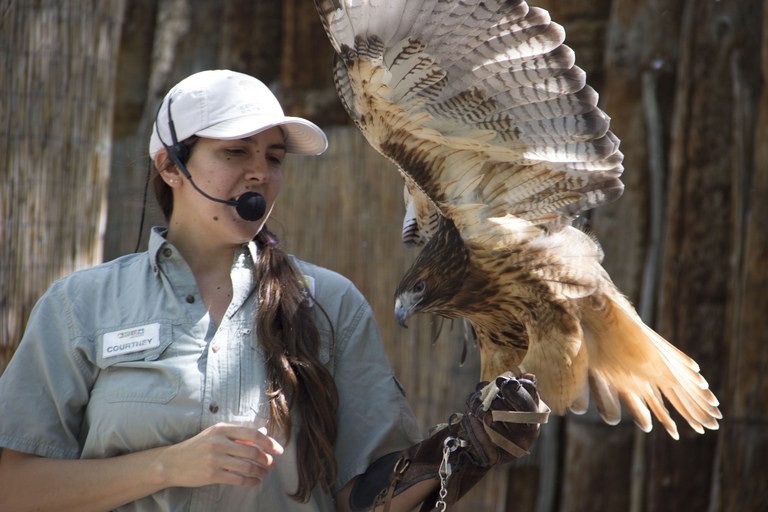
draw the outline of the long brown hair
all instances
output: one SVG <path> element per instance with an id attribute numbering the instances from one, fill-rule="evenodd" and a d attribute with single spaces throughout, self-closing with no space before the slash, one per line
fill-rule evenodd
<path id="1" fill-rule="evenodd" d="M 259 249 L 259 256 L 254 270 L 259 303 L 254 323 L 258 341 L 263 349 L 268 382 L 267 391 L 270 407 L 269 432 L 282 432 L 286 440 L 290 442 L 292 427 L 291 409 L 295 408 L 301 419 L 296 441 L 297 453 L 298 488 L 291 496 L 301 502 L 307 502 L 313 488 L 318 484 L 328 493 L 337 479 L 338 470 L 334 452 L 337 430 L 338 393 L 333 376 L 319 359 L 320 335 L 311 313 L 314 307 L 328 319 L 325 313 L 303 284 L 303 276 L 280 247 L 277 238 L 264 226 L 255 239 Z M 168 222 L 173 210 L 173 196 L 171 190 L 157 172 L 153 179 L 153 192 L 165 217 Z M 183 143 L 193 147 L 196 138 L 191 138 Z"/>

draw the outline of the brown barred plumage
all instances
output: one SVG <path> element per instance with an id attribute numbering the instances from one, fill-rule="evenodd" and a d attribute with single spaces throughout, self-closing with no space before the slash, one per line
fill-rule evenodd
<path id="1" fill-rule="evenodd" d="M 322 22 L 339 57 L 334 74 L 341 101 L 372 146 L 395 163 L 405 179 L 406 218 L 403 227 L 403 242 L 425 247 L 396 290 L 396 312 L 400 320 L 419 312 L 469 320 L 476 332 L 481 353 L 482 379 L 491 379 L 506 370 L 535 372 L 540 394 L 555 413 L 584 412 L 591 393 L 604 420 L 612 425 L 620 421 L 622 403 L 645 432 L 652 428 L 651 413 L 659 419 L 671 436 L 678 438 L 677 428 L 664 404 L 664 396 L 697 432 L 718 428 L 719 405 L 694 361 L 647 327 L 601 266 L 602 254 L 595 240 L 572 225 L 575 216 L 617 199 L 624 189 L 619 178 L 623 170 L 618 138 L 609 130 L 609 119 L 597 106 L 597 93 L 586 84 L 585 73 L 575 65 L 574 52 L 564 44 L 565 32 L 544 10 L 528 6 L 524 0 L 315 0 Z"/>

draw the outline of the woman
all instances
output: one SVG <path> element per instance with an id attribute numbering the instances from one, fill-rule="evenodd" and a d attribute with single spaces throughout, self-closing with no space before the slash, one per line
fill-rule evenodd
<path id="1" fill-rule="evenodd" d="M 339 275 L 285 254 L 265 224 L 281 189 L 283 161 L 287 153 L 320 154 L 328 146 L 324 132 L 307 120 L 286 116 L 269 89 L 253 77 L 223 69 L 196 73 L 173 87 L 159 108 L 148 149 L 155 168 L 154 189 L 169 226 L 152 230 L 148 252 L 130 255 L 71 275 L 53 284 L 33 310 L 18 350 L 0 381 L 0 489 L 0 510 L 365 510 L 379 497 L 395 510 L 408 510 L 437 493 L 437 471 L 447 437 L 463 446 L 455 457 L 450 499 L 456 499 L 493 464 L 511 459 L 486 436 L 478 394 L 472 396 L 467 417 L 422 442 L 415 421 L 388 364 L 369 305 L 351 283 Z M 502 379 L 494 408 L 533 410 L 539 405 L 531 382 Z M 539 431 L 535 425 L 501 425 L 492 427 L 527 450 Z M 394 465 L 403 470 L 393 478 Z"/>

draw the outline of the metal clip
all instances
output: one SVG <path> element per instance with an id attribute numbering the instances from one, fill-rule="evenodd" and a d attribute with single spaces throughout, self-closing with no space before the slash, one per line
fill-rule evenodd
<path id="1" fill-rule="evenodd" d="M 447 507 L 446 499 L 448 492 L 448 481 L 452 473 L 452 466 L 449 460 L 450 455 L 460 447 L 465 447 L 469 443 L 461 438 L 449 436 L 444 440 L 443 455 L 441 463 L 438 472 L 440 480 L 440 485 L 439 498 L 436 503 L 435 507 L 441 512 L 445 511 Z"/>

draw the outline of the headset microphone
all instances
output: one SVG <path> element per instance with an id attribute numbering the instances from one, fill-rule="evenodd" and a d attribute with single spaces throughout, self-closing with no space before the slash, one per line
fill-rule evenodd
<path id="1" fill-rule="evenodd" d="M 237 199 L 235 208 L 240 217 L 248 221 L 254 221 L 258 220 L 264 216 L 267 207 L 265 198 L 261 194 L 250 191 L 244 193 Z"/>
<path id="2" fill-rule="evenodd" d="M 209 195 L 199 188 L 187 173 L 186 174 L 189 181 L 197 191 L 206 198 L 212 201 L 236 207 L 234 208 L 240 217 L 247 221 L 255 221 L 260 219 L 264 214 L 266 210 L 266 202 L 264 197 L 258 193 L 250 191 L 244 193 L 236 200 L 227 200 L 215 198 Z"/>
<path id="3" fill-rule="evenodd" d="M 197 192 L 212 201 L 235 207 L 236 211 L 240 217 L 247 221 L 256 221 L 263 217 L 266 211 L 266 203 L 265 199 L 261 194 L 250 191 L 244 193 L 236 200 L 227 200 L 212 197 L 199 188 L 192 178 L 185 164 L 186 161 L 189 157 L 190 149 L 182 143 L 177 140 L 174 123 L 171 114 L 171 99 L 169 96 L 167 109 L 169 121 L 169 129 L 172 140 L 172 146 L 167 145 L 160 136 L 157 126 L 157 115 L 156 117 L 155 128 L 158 138 L 166 149 L 169 157 L 174 164 L 179 168 Z"/>

